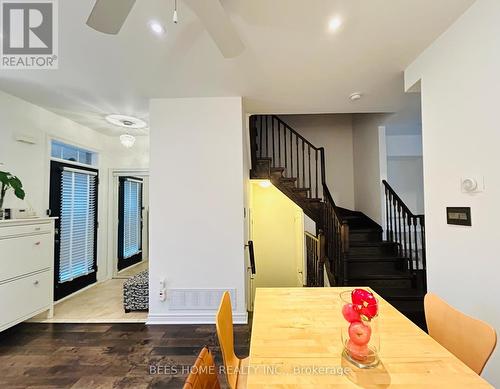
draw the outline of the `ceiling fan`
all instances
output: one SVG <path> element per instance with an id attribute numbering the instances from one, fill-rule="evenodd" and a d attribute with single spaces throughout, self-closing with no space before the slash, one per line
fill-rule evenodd
<path id="1" fill-rule="evenodd" d="M 245 48 L 237 32 L 219 0 L 183 0 L 199 18 L 225 58 L 233 58 L 239 55 Z M 97 0 L 87 21 L 87 25 L 100 32 L 108 34 L 118 34 L 134 5 L 137 0 Z"/>

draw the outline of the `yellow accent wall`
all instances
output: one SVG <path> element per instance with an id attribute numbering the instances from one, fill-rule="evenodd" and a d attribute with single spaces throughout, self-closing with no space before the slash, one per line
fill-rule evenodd
<path id="1" fill-rule="evenodd" d="M 302 209 L 293 202 L 274 186 L 262 188 L 257 181 L 252 181 L 251 187 L 252 191 L 251 200 L 251 235 L 254 242 L 257 273 L 253 283 L 253 287 L 295 287 L 302 286 L 302 277 L 304 258 L 304 217 Z"/>

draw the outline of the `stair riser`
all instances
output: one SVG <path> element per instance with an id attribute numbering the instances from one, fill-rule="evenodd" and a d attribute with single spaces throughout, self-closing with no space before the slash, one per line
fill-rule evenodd
<path id="1" fill-rule="evenodd" d="M 350 241 L 353 242 L 362 242 L 371 241 L 378 242 L 382 241 L 382 233 L 376 232 L 368 232 L 358 233 L 354 231 L 351 230 L 349 236 Z"/>
<path id="2" fill-rule="evenodd" d="M 370 257 L 377 256 L 383 257 L 384 256 L 394 256 L 398 255 L 398 249 L 394 246 L 389 245 L 387 246 L 372 246 L 368 247 L 356 246 L 351 246 L 349 251 L 349 255 L 355 257 L 362 257 L 366 256 Z"/>
<path id="3" fill-rule="evenodd" d="M 407 279 L 395 280 L 367 280 L 363 279 L 361 280 L 351 279 L 345 282 L 347 286 L 367 286 L 375 290 L 379 287 L 390 288 L 411 288 L 412 284 L 411 280 Z"/>
<path id="4" fill-rule="evenodd" d="M 348 278 L 356 278 L 371 275 L 382 275 L 388 273 L 390 274 L 391 272 L 398 271 L 404 272 L 407 268 L 404 262 L 399 263 L 397 262 L 363 262 L 347 262 L 345 266 L 347 269 Z"/>

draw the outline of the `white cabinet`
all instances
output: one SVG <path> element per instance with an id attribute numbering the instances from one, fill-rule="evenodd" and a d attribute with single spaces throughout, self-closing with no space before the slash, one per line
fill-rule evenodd
<path id="1" fill-rule="evenodd" d="M 54 235 L 54 220 L 50 218 L 42 219 L 0 221 L 0 332 L 46 310 L 51 317 L 53 310 L 53 291 Z"/>

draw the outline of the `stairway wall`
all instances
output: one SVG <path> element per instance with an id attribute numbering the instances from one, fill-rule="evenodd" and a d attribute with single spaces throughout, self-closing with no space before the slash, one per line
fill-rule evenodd
<path id="1" fill-rule="evenodd" d="M 354 209 L 354 177 L 353 154 L 352 114 L 311 114 L 309 115 L 279 115 L 284 121 L 308 140 L 317 147 L 324 147 L 326 160 L 326 175 L 327 183 L 338 205 L 350 209 Z"/>
<path id="2" fill-rule="evenodd" d="M 257 181 L 253 181 L 251 199 L 252 239 L 254 243 L 257 273 L 255 276 L 254 287 L 298 287 L 303 285 L 298 272 L 304 270 L 304 215 L 302 209 L 274 186 L 262 188 Z"/>
<path id="3" fill-rule="evenodd" d="M 500 238 L 498 223 L 500 212 L 500 156 L 498 149 L 500 142 L 498 111 L 498 91 L 500 87 L 500 51 L 497 46 L 500 33 L 500 2 L 496 0 L 477 0 L 468 11 L 422 54 L 405 72 L 407 91 L 421 79 L 423 127 L 424 186 L 426 226 L 428 282 L 429 290 L 435 292 L 466 313 L 488 322 L 500 333 L 500 310 L 498 306 L 498 296 L 500 264 L 497 244 Z M 447 206 L 471 206 L 472 227 L 446 225 L 445 211 Z M 497 345 L 497 349 L 482 375 L 496 387 L 500 387 L 500 351 Z M 460 178 L 470 176 L 485 180 L 485 192 L 472 194 L 461 193 Z"/>
<path id="4" fill-rule="evenodd" d="M 387 157 L 385 139 L 385 127 L 382 126 L 389 115 L 384 114 L 355 114 L 353 117 L 353 144 L 354 166 L 354 179 L 355 209 L 362 212 L 380 225 L 385 225 L 384 220 L 384 210 L 382 180 L 387 178 Z"/>

